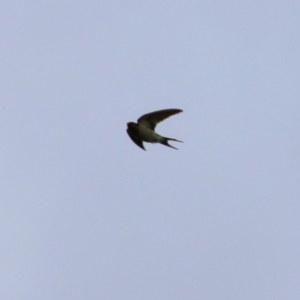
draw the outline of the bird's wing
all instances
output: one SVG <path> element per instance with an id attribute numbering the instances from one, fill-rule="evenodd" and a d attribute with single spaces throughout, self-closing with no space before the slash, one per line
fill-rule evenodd
<path id="1" fill-rule="evenodd" d="M 179 113 L 183 111 L 180 109 L 166 109 L 162 110 L 156 111 L 142 115 L 138 120 L 139 125 L 141 123 L 149 126 L 150 124 L 150 128 L 154 130 L 156 125 L 160 122 L 171 116 Z"/>
<path id="2" fill-rule="evenodd" d="M 143 141 L 137 138 L 127 129 L 127 133 L 131 139 L 135 144 L 141 148 L 146 151 L 145 147 L 144 149 Z"/>

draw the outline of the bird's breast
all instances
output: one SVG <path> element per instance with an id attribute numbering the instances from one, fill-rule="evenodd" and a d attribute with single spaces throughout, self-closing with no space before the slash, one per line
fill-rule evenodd
<path id="1" fill-rule="evenodd" d="M 152 143 L 159 142 L 161 140 L 161 136 L 156 133 L 155 132 L 155 131 L 148 127 L 147 126 L 139 125 L 139 135 L 140 139 L 146 142 L 150 142 Z"/>

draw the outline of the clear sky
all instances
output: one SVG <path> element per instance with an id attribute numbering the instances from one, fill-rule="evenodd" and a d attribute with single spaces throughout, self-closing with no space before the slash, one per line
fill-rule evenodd
<path id="1" fill-rule="evenodd" d="M 2 1 L 0 13 L 1 36 L 0 99 L 1 176 L 0 187 L 0 298 L 4 300 L 79 300 L 83 299 L 178 300 L 265 300 L 300 299 L 300 84 L 300 1 L 208 1 Z M 149 112 L 167 108 L 179 108 L 185 111 L 159 124 L 155 130 L 162 135 L 182 140 L 184 144 L 171 142 L 179 151 L 160 145 L 145 144 L 147 151 L 139 149 L 126 135 L 126 124 Z"/>

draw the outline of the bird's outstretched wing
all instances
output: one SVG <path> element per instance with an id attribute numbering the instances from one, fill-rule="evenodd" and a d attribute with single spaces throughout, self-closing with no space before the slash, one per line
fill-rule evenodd
<path id="1" fill-rule="evenodd" d="M 141 123 L 146 125 L 150 126 L 150 128 L 154 130 L 156 125 L 160 122 L 171 116 L 182 112 L 182 110 L 180 109 L 166 109 L 162 110 L 156 111 L 142 115 L 138 120 L 138 123 L 141 124 Z"/>
<path id="2" fill-rule="evenodd" d="M 141 148 L 146 151 L 145 147 L 144 149 L 143 141 L 137 138 L 127 129 L 127 133 L 131 139 L 135 144 Z"/>

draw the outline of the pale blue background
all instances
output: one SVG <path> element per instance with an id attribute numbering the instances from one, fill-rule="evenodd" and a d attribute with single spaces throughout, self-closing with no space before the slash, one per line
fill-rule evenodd
<path id="1" fill-rule="evenodd" d="M 1 171 L 0 202 L 1 239 L 0 256 L 0 298 L 6 300 L 114 299 L 147 300 L 183 299 L 252 300 L 300 299 L 300 145 L 299 140 L 300 118 L 300 1 L 263 1 L 2 1 L 0 12 L 1 37 L 0 130 Z M 146 144 L 146 153 L 134 145 L 126 134 L 126 122 L 135 120 L 144 113 L 164 108 L 181 108 L 185 112 L 168 119 L 157 127 L 159 134 L 183 140 L 184 144 L 173 142 L 178 151 L 159 145 Z"/>

